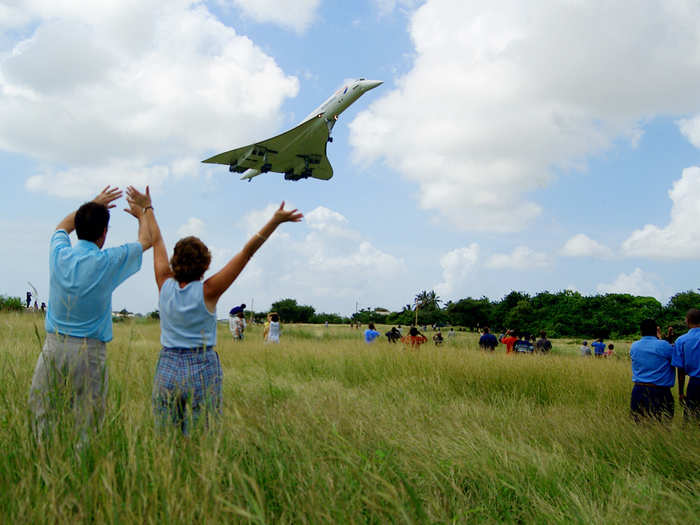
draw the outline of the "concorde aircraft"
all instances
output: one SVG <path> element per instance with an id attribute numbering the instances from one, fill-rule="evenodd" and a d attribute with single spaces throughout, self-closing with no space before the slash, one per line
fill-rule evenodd
<path id="1" fill-rule="evenodd" d="M 224 152 L 207 159 L 201 162 L 228 165 L 229 171 L 243 174 L 241 179 L 250 181 L 256 176 L 270 171 L 284 174 L 284 179 L 294 181 L 311 177 L 328 181 L 333 175 L 333 170 L 326 155 L 327 142 L 332 142 L 331 132 L 340 114 L 358 99 L 361 95 L 383 83 L 379 81 L 361 78 L 346 83 L 293 129 L 269 139 Z"/>

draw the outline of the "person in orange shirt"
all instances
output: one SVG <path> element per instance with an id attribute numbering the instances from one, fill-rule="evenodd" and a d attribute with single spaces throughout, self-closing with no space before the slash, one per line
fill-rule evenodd
<path id="1" fill-rule="evenodd" d="M 422 334 L 421 334 L 415 326 L 412 326 L 409 331 L 409 335 L 401 338 L 401 342 L 410 346 L 416 348 L 427 341 L 427 338 Z"/>
<path id="2" fill-rule="evenodd" d="M 506 336 L 501 339 L 501 343 L 506 345 L 506 353 L 509 354 L 513 352 L 513 347 L 518 338 L 514 336 L 512 330 L 506 330 Z"/>

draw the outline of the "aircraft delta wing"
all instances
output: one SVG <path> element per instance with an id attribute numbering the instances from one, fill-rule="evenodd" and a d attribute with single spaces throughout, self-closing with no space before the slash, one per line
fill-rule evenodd
<path id="1" fill-rule="evenodd" d="M 333 175 L 333 170 L 326 155 L 327 144 L 332 141 L 330 133 L 340 114 L 366 92 L 382 84 L 382 81 L 360 79 L 348 81 L 301 123 L 293 129 L 269 139 L 231 150 L 206 159 L 203 163 L 210 163 L 228 165 L 231 172 L 242 173 L 241 180 L 250 180 L 262 173 L 271 172 L 283 173 L 286 180 L 298 180 L 311 177 L 328 181 Z"/>
<path id="2" fill-rule="evenodd" d="M 329 136 L 329 127 L 321 114 L 302 123 L 293 129 L 272 138 L 216 155 L 202 162 L 228 165 L 231 172 L 244 173 L 249 170 L 258 171 L 241 177 L 250 180 L 256 175 L 270 171 L 285 174 L 285 180 L 295 180 L 311 177 L 328 181 L 333 175 L 333 170 L 326 155 L 326 147 Z"/>

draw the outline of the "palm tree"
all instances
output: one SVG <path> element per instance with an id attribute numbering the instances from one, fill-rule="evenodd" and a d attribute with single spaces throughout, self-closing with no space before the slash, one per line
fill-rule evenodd
<path id="1" fill-rule="evenodd" d="M 440 308 L 441 299 L 437 295 L 434 290 L 427 291 L 423 290 L 415 296 L 415 303 L 417 308 L 426 309 L 431 309 L 435 310 Z"/>

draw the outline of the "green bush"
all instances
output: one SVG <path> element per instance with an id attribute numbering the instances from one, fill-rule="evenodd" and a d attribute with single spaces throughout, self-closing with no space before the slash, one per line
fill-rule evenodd
<path id="1" fill-rule="evenodd" d="M 0 294 L 0 311 L 22 311 L 24 308 L 22 301 L 19 297 L 8 297 Z"/>

